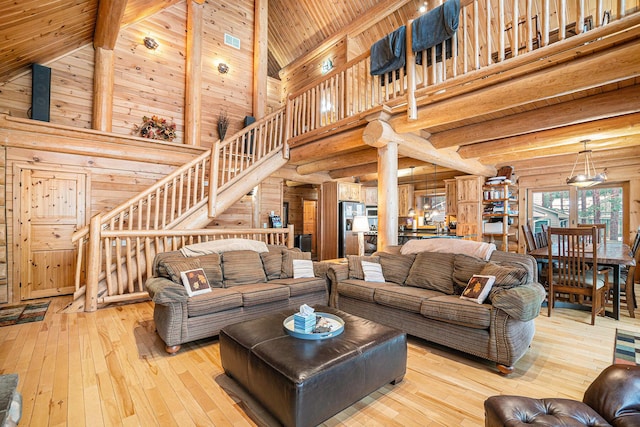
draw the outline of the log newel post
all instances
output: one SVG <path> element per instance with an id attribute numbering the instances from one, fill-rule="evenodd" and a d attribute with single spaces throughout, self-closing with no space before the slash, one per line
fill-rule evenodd
<path id="1" fill-rule="evenodd" d="M 100 247 L 101 241 L 101 228 L 102 216 L 98 214 L 91 218 L 89 232 L 89 237 L 87 253 L 87 279 L 85 297 L 85 312 L 93 312 L 97 310 L 98 287 L 101 262 L 101 251 Z"/>

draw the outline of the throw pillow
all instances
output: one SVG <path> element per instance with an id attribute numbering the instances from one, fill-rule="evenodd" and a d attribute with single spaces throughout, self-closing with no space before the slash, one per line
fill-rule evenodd
<path id="1" fill-rule="evenodd" d="M 362 261 L 373 262 L 379 263 L 380 260 L 378 256 L 367 256 L 347 255 L 348 264 L 349 268 L 349 279 L 355 279 L 364 280 L 364 273 L 362 269 Z"/>
<path id="2" fill-rule="evenodd" d="M 473 301 L 479 304 L 482 304 L 490 292 L 496 278 L 494 276 L 484 275 L 473 275 L 460 297 L 461 299 Z"/>
<path id="3" fill-rule="evenodd" d="M 293 260 L 298 259 L 307 260 L 311 260 L 311 252 L 302 252 L 294 250 L 289 250 L 284 252 L 282 256 L 281 278 L 293 278 L 294 274 L 293 267 Z"/>
<path id="4" fill-rule="evenodd" d="M 467 285 L 469 281 L 474 274 L 481 274 L 482 270 L 487 263 L 487 261 L 477 257 L 460 254 L 456 254 L 454 261 L 453 281 L 454 283 L 454 293 L 460 295 Z"/>
<path id="5" fill-rule="evenodd" d="M 364 275 L 364 280 L 370 282 L 385 282 L 385 277 L 384 277 L 381 264 L 367 261 L 363 261 L 361 262 Z"/>
<path id="6" fill-rule="evenodd" d="M 315 277 L 313 267 L 313 261 L 309 260 L 297 259 L 293 259 L 293 279 L 302 278 L 311 278 Z"/>
<path id="7" fill-rule="evenodd" d="M 408 276 L 405 281 L 405 285 L 418 287 L 442 292 L 449 295 L 453 295 L 453 278 L 452 280 L 455 254 L 447 253 L 424 252 L 417 254 Z"/>
<path id="8" fill-rule="evenodd" d="M 527 270 L 521 267 L 501 265 L 494 262 L 488 262 L 481 271 L 479 274 L 495 276 L 495 282 L 494 286 L 504 288 L 506 289 L 522 285 L 527 276 Z"/>
<path id="9" fill-rule="evenodd" d="M 247 250 L 238 250 L 240 251 L 226 252 L 222 254 L 222 268 L 224 279 L 224 283 L 225 287 L 248 284 L 261 283 L 266 282 L 266 276 L 262 265 L 262 261 L 258 252 Z"/>
<path id="10" fill-rule="evenodd" d="M 208 281 L 204 271 L 202 268 L 192 270 L 184 271 L 180 273 L 183 285 L 184 285 L 189 297 L 202 294 L 204 293 L 211 292 L 211 288 Z"/>
<path id="11" fill-rule="evenodd" d="M 384 252 L 380 252 L 378 255 L 380 259 L 380 263 L 386 281 L 403 285 L 408 275 L 412 265 L 415 259 L 415 255 L 407 255 L 393 254 Z"/>
<path id="12" fill-rule="evenodd" d="M 282 252 L 274 250 L 274 251 L 259 253 L 262 260 L 264 269 L 268 280 L 278 279 L 281 277 L 282 263 Z"/>
<path id="13" fill-rule="evenodd" d="M 220 254 L 210 254 L 197 257 L 199 260 L 209 283 L 213 287 L 223 287 L 223 283 L 222 268 L 220 264 Z"/>
<path id="14" fill-rule="evenodd" d="M 165 262 L 164 264 L 169 277 L 173 282 L 180 284 L 182 283 L 180 272 L 185 271 L 191 270 L 201 268 L 201 262 L 197 259 L 183 259 L 181 260 L 174 260 L 169 262 Z"/>

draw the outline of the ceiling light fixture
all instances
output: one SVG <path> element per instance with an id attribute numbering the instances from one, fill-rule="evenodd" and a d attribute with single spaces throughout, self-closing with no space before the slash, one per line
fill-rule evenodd
<path id="1" fill-rule="evenodd" d="M 415 215 L 415 210 L 411 204 L 411 207 L 409 208 L 408 215 L 412 217 Z M 412 166 L 411 169 L 411 184 L 413 184 L 413 176 L 414 166 Z"/>
<path id="2" fill-rule="evenodd" d="M 427 3 L 425 2 L 419 7 L 418 11 L 421 13 L 425 13 L 427 9 Z"/>
<path id="3" fill-rule="evenodd" d="M 596 169 L 592 159 L 592 150 L 587 150 L 587 143 L 589 140 L 580 141 L 584 144 L 584 150 L 579 151 L 569 178 L 565 181 L 570 185 L 581 188 L 593 186 L 605 182 L 607 178 L 606 173 L 606 169 L 600 173 L 596 173 Z M 584 168 L 583 173 L 575 174 L 576 168 L 581 158 L 581 156 L 584 157 Z"/>
<path id="4" fill-rule="evenodd" d="M 157 49 L 159 45 L 156 40 L 152 38 L 147 36 L 143 40 L 145 47 L 151 50 L 155 50 Z"/>

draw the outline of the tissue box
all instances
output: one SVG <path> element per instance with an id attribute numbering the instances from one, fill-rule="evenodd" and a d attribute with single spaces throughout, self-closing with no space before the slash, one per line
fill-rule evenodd
<path id="1" fill-rule="evenodd" d="M 297 312 L 294 316 L 294 330 L 297 332 L 307 333 L 311 333 L 315 327 L 316 321 L 316 316 L 314 312 L 308 315 L 303 315 Z"/>

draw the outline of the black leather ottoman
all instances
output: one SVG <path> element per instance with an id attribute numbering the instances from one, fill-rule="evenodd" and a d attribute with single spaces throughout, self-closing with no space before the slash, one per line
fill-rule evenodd
<path id="1" fill-rule="evenodd" d="M 283 327 L 283 322 L 292 312 L 269 315 L 265 317 L 224 327 L 219 334 L 221 360 L 225 373 L 244 387 L 285 426 L 315 426 L 358 401 L 387 383 L 399 383 L 405 374 L 407 353 L 406 334 L 398 330 L 327 307 L 315 307 L 316 311 L 336 314 L 345 321 L 344 332 L 338 336 L 323 340 L 305 340 L 288 336 Z"/>

